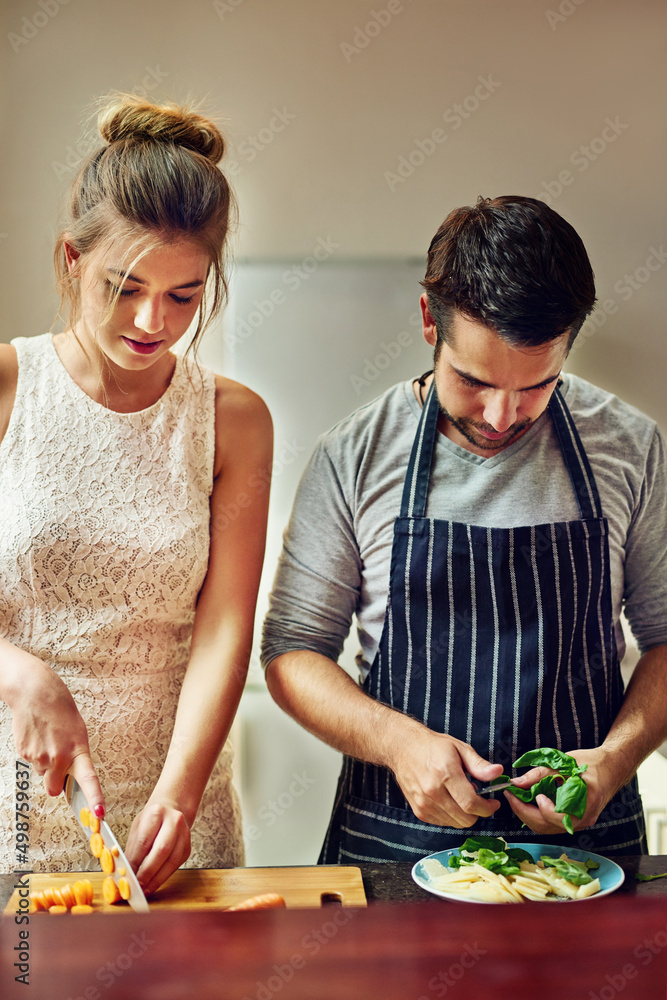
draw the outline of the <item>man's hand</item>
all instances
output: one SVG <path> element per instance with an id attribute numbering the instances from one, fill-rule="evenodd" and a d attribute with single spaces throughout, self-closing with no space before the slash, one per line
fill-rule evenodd
<path id="1" fill-rule="evenodd" d="M 580 765 L 587 764 L 589 768 L 580 775 L 587 785 L 587 801 L 584 816 L 580 819 L 572 818 L 574 831 L 594 825 L 603 809 L 618 790 L 619 784 L 609 764 L 609 757 L 599 748 L 585 750 L 567 751 Z M 534 804 L 524 803 L 508 791 L 504 791 L 504 795 L 516 815 L 534 832 L 541 835 L 552 834 L 563 834 L 562 813 L 557 813 L 553 802 L 544 794 L 538 795 Z M 518 787 L 529 788 L 546 775 L 558 773 L 546 767 L 535 767 L 513 781 Z"/>
<path id="2" fill-rule="evenodd" d="M 450 736 L 436 733 L 421 726 L 421 733 L 413 733 L 397 747 L 392 757 L 391 767 L 400 786 L 417 818 L 432 824 L 463 829 L 474 825 L 478 818 L 491 816 L 500 806 L 500 802 L 477 795 L 468 775 L 489 784 L 503 772 L 502 764 L 493 764 L 481 757 L 471 746 Z"/>

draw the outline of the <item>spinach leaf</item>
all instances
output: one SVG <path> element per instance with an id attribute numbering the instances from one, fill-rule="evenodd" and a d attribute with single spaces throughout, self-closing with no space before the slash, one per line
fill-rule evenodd
<path id="1" fill-rule="evenodd" d="M 557 771 L 564 777 L 569 777 L 582 773 L 587 769 L 587 765 L 579 765 L 574 757 L 553 748 L 538 748 L 524 754 L 514 762 L 514 767 L 529 766 L 545 766 Z"/>
<path id="2" fill-rule="evenodd" d="M 546 856 L 542 856 L 541 859 L 547 867 L 551 867 L 555 868 L 558 875 L 576 885 L 582 885 L 590 883 L 594 879 L 588 872 L 588 868 L 593 867 L 598 867 L 597 863 L 590 863 L 590 858 L 584 863 Z"/>
<path id="3" fill-rule="evenodd" d="M 481 835 L 477 837 L 469 837 L 459 849 L 461 851 L 466 851 L 471 853 L 476 852 L 483 848 L 487 849 L 494 852 L 504 851 L 506 844 L 505 840 L 495 837 Z"/>
<path id="4" fill-rule="evenodd" d="M 526 850 L 519 848 L 509 848 L 505 851 L 510 860 L 518 862 L 527 861 L 533 864 L 533 857 Z"/>
<path id="5" fill-rule="evenodd" d="M 579 765 L 574 757 L 553 748 L 538 748 L 524 754 L 514 762 L 514 767 L 527 766 L 544 766 L 558 771 L 558 775 L 548 775 L 526 790 L 515 786 L 507 790 L 524 802 L 534 802 L 537 794 L 546 794 L 554 803 L 557 811 L 564 814 L 562 821 L 567 833 L 574 834 L 573 817 L 581 819 L 585 812 L 587 800 L 587 787 L 580 775 L 587 770 L 587 764 Z M 558 779 L 565 779 L 560 785 Z"/>
<path id="6" fill-rule="evenodd" d="M 578 775 L 574 775 L 567 779 L 556 791 L 555 803 L 555 807 L 558 812 L 566 813 L 579 819 L 583 817 L 586 808 L 587 796 L 587 786 L 583 779 Z"/>

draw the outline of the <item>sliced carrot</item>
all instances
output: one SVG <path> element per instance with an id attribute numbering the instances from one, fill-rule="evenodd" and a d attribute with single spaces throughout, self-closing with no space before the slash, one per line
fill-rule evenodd
<path id="1" fill-rule="evenodd" d="M 86 898 L 85 902 L 88 904 L 92 904 L 94 895 L 94 889 L 93 885 L 91 881 L 87 879 L 83 880 L 79 883 L 83 886 L 86 892 Z"/>
<path id="2" fill-rule="evenodd" d="M 121 898 L 118 887 L 112 878 L 109 876 L 104 879 L 102 886 L 103 895 L 105 902 L 112 904 L 117 902 Z"/>
<path id="3" fill-rule="evenodd" d="M 119 856 L 119 850 L 117 846 L 113 845 L 110 849 L 112 854 L 115 858 Z"/>
<path id="4" fill-rule="evenodd" d="M 68 913 L 68 908 L 63 905 L 54 905 L 49 908 L 49 913 L 56 914 Z"/>
<path id="5" fill-rule="evenodd" d="M 121 877 L 118 882 L 118 887 L 121 898 L 125 900 L 129 900 L 131 893 L 131 887 L 127 879 L 123 877 Z"/>
<path id="6" fill-rule="evenodd" d="M 42 897 L 44 901 L 45 905 L 47 909 L 55 904 L 55 900 L 53 896 L 53 887 L 48 887 L 42 891 Z"/>
<path id="7" fill-rule="evenodd" d="M 60 888 L 60 893 L 64 904 L 69 908 L 75 905 L 77 901 L 72 886 L 68 884 Z"/>
<path id="8" fill-rule="evenodd" d="M 100 829 L 100 819 L 93 814 L 89 813 L 90 817 L 89 827 L 93 833 L 99 833 Z"/>
<path id="9" fill-rule="evenodd" d="M 93 909 L 90 905 L 84 904 L 75 904 L 71 909 L 72 914 L 79 914 L 92 913 Z"/>
<path id="10" fill-rule="evenodd" d="M 76 881 L 72 887 L 75 898 L 75 905 L 87 905 L 91 900 L 89 897 L 88 887 L 84 881 Z"/>
<path id="11" fill-rule="evenodd" d="M 103 873 L 110 874 L 115 870 L 115 864 L 114 859 L 109 849 L 105 847 L 102 851 L 100 857 L 100 863 Z"/>
<path id="12" fill-rule="evenodd" d="M 90 812 L 86 806 L 81 808 L 79 816 L 81 824 L 85 827 L 90 826 L 90 822 L 91 816 Z"/>
<path id="13" fill-rule="evenodd" d="M 52 890 L 52 894 L 54 902 L 54 905 L 62 905 L 66 906 L 65 900 L 60 889 L 55 886 Z"/>
<path id="14" fill-rule="evenodd" d="M 121 877 L 126 875 L 126 869 L 123 867 L 122 867 L 118 869 L 118 873 Z"/>
<path id="15" fill-rule="evenodd" d="M 46 910 L 49 908 L 43 895 L 44 894 L 40 892 L 36 892 L 31 894 L 31 900 L 34 906 L 35 911 Z"/>
<path id="16" fill-rule="evenodd" d="M 93 856 L 99 858 L 105 848 L 103 840 L 99 832 L 91 834 L 90 843 L 90 849 Z"/>
<path id="17" fill-rule="evenodd" d="M 280 895 L 276 893 L 267 893 L 248 898 L 235 906 L 227 907 L 227 911 L 251 910 L 258 909 L 286 907 L 285 899 Z"/>

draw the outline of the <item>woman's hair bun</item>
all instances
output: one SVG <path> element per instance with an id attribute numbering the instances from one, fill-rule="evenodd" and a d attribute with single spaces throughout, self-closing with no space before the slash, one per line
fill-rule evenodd
<path id="1" fill-rule="evenodd" d="M 98 114 L 98 127 L 102 136 L 109 144 L 123 140 L 152 141 L 175 144 L 201 154 L 213 163 L 218 163 L 222 158 L 225 146 L 222 134 L 210 120 L 190 108 L 173 104 L 154 104 L 133 94 L 115 94 L 105 102 Z"/>

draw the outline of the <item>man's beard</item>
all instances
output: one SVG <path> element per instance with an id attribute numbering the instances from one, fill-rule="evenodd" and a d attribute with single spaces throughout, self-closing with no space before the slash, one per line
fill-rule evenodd
<path id="1" fill-rule="evenodd" d="M 505 447 L 526 430 L 534 422 L 529 419 L 512 425 L 503 437 L 492 441 L 476 431 L 480 430 L 490 432 L 495 432 L 495 428 L 488 424 L 477 424 L 469 418 L 461 417 L 457 418 L 450 414 L 443 405 L 438 395 L 436 385 L 435 390 L 438 401 L 440 412 L 459 432 L 465 439 L 476 447 L 482 450 L 496 451 Z"/>

